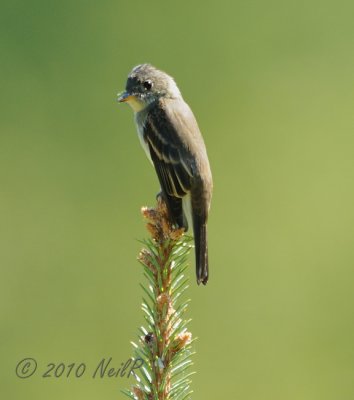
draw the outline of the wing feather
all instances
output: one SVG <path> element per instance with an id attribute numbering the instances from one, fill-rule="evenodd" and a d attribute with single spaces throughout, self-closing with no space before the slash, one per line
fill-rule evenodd
<path id="1" fill-rule="evenodd" d="M 144 129 L 144 139 L 149 146 L 151 158 L 154 164 L 162 189 L 169 195 L 175 197 L 182 198 L 191 190 L 192 182 L 192 166 L 183 142 L 180 138 L 180 132 L 176 132 L 176 128 L 163 109 L 159 109 L 147 114 Z"/>

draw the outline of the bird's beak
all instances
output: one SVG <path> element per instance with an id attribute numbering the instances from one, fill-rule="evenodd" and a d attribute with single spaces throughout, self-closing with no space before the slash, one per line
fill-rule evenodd
<path id="1" fill-rule="evenodd" d="M 137 97 L 137 96 L 126 91 L 121 94 L 118 94 L 118 96 L 117 101 L 123 103 L 121 102 L 125 102 L 128 103 L 135 113 L 136 112 L 140 111 L 145 107 L 145 103 Z"/>
<path id="2" fill-rule="evenodd" d="M 117 101 L 120 102 L 125 102 L 129 101 L 133 97 L 130 93 L 126 92 L 122 92 L 124 93 L 119 93 L 118 96 Z"/>

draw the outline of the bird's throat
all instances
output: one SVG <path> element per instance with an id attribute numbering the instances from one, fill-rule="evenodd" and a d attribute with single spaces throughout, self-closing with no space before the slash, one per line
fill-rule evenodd
<path id="1" fill-rule="evenodd" d="M 141 101 L 141 100 L 134 96 L 130 96 L 126 102 L 128 103 L 133 110 L 134 112 L 138 112 L 144 109 L 146 106 L 145 102 Z"/>

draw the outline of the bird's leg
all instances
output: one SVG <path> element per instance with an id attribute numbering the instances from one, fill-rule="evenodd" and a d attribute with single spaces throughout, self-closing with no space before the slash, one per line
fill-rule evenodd
<path id="1" fill-rule="evenodd" d="M 160 201 L 166 204 L 168 212 L 170 222 L 173 228 L 176 229 L 184 228 L 185 232 L 187 230 L 188 226 L 189 225 L 185 224 L 183 213 L 181 206 L 182 204 L 178 202 L 175 201 L 178 199 L 168 196 L 161 188 L 160 192 L 158 192 L 156 196 L 156 200 L 159 202 Z M 177 205 L 177 210 L 176 208 Z"/>
<path id="2" fill-rule="evenodd" d="M 159 201 L 164 201 L 166 204 L 165 197 L 162 190 L 160 190 L 156 195 L 156 200 Z"/>

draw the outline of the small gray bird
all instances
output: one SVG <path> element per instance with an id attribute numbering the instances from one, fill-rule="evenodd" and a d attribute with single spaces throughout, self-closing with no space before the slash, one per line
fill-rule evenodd
<path id="1" fill-rule="evenodd" d="M 197 283 L 207 284 L 209 274 L 208 267 L 207 222 L 213 187 L 212 176 L 204 142 L 195 118 L 190 108 L 184 100 L 173 78 L 149 64 L 135 66 L 128 77 L 125 92 L 118 97 L 118 102 L 128 102 L 135 114 L 135 120 L 140 141 L 148 157 L 154 166 L 161 186 L 161 194 L 165 200 L 172 223 L 187 230 L 189 225 L 193 226 L 195 246 Z"/>

